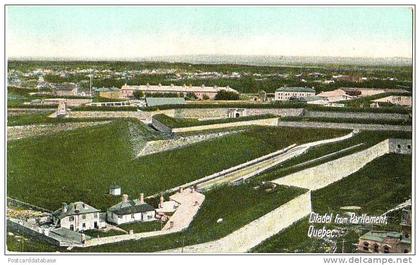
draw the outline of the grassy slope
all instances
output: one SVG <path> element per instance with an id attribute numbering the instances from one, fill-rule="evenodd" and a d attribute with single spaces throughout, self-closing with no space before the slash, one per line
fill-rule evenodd
<path id="1" fill-rule="evenodd" d="M 121 185 L 124 193 L 137 197 L 140 192 L 147 194 L 158 192 L 199 178 L 268 153 L 292 144 L 342 135 L 347 132 L 336 130 L 328 130 L 272 128 L 254 128 L 248 131 L 209 141 L 192 145 L 188 147 L 176 150 L 143 157 L 133 160 L 128 125 L 135 126 L 132 121 L 115 121 L 110 124 L 106 125 L 63 132 L 53 135 L 14 141 L 8 144 L 8 195 L 49 209 L 55 209 L 60 207 L 61 203 L 81 200 L 98 208 L 105 209 L 119 200 L 120 198 L 111 197 L 106 194 L 110 185 L 114 183 Z M 152 137 L 149 132 L 144 131 L 144 138 Z M 139 124 L 135 124 L 138 130 L 145 128 Z"/>
<path id="2" fill-rule="evenodd" d="M 85 249 L 81 249 L 81 251 L 98 252 L 148 252 L 179 247 L 183 245 L 188 245 L 202 243 L 220 238 L 238 229 L 244 225 L 249 223 L 257 218 L 278 207 L 293 198 L 304 192 L 302 189 L 281 187 L 272 192 L 266 192 L 262 190 L 254 190 L 251 185 L 242 185 L 236 187 L 228 186 L 224 186 L 206 193 L 206 198 L 202 207 L 189 228 L 183 232 L 165 236 L 134 241 L 129 241 Z M 220 218 L 223 218 L 223 222 L 218 225 L 216 221 Z M 78 252 L 78 249 L 73 250 Z"/>
<path id="3" fill-rule="evenodd" d="M 159 121 L 167 126 L 171 128 L 178 128 L 196 126 L 215 124 L 222 123 L 226 123 L 244 121 L 256 120 L 261 119 L 274 118 L 277 116 L 268 114 L 267 115 L 249 116 L 242 117 L 236 118 L 216 119 L 212 120 L 207 120 L 201 121 L 197 119 L 172 118 L 164 114 L 158 114 L 153 116 L 153 118 Z"/>
<path id="4" fill-rule="evenodd" d="M 73 122 L 83 122 L 100 121 L 111 120 L 114 118 L 61 118 L 63 119 L 57 118 L 53 118 L 47 117 L 52 113 L 37 113 L 33 114 L 27 114 L 8 116 L 7 119 L 7 125 L 10 126 L 17 126 L 37 124 L 53 124 Z"/>
<path id="5" fill-rule="evenodd" d="M 411 197 L 411 183 L 412 179 L 411 170 L 411 157 L 406 155 L 389 154 L 373 161 L 359 171 L 344 179 L 312 193 L 312 203 L 314 211 L 322 214 L 328 212 L 341 212 L 340 207 L 347 206 L 358 206 L 362 207 L 358 214 L 366 213 L 371 215 L 380 214 Z M 318 240 L 312 240 L 307 237 L 307 233 L 309 224 L 306 217 L 289 228 L 265 241 L 253 249 L 252 252 L 323 252 L 322 247 L 322 243 Z M 350 245 L 355 242 L 359 236 L 353 231 L 346 236 L 345 251 L 350 252 L 355 249 Z"/>
<path id="6" fill-rule="evenodd" d="M 353 137 L 344 141 L 323 145 L 310 149 L 304 154 L 286 161 L 280 165 L 274 168 L 270 171 L 257 177 L 259 180 L 272 180 L 301 170 L 307 168 L 321 164 L 365 149 L 378 143 L 388 138 L 411 138 L 411 133 L 407 132 L 383 131 L 362 131 Z M 297 167 L 291 167 L 293 166 L 329 154 L 354 146 L 363 142 L 361 146 L 354 148 L 342 153 L 337 154 L 327 158 L 315 161 L 309 164 Z"/>
<path id="7" fill-rule="evenodd" d="M 72 252 L 150 252 L 179 247 L 186 245 L 196 244 L 218 239 L 236 230 L 276 208 L 304 192 L 304 190 L 295 188 L 290 188 L 279 186 L 276 190 L 268 192 L 261 190 L 254 190 L 251 184 L 234 187 L 232 186 L 223 186 L 205 193 L 206 197 L 203 205 L 191 225 L 186 231 L 174 234 L 135 241 L 134 240 L 82 249 L 74 248 Z M 43 252 L 58 251 L 66 251 L 66 249 L 61 249 L 47 245 L 31 238 L 24 246 L 24 251 L 39 251 Z M 20 251 L 20 246 L 13 237 L 8 238 L 8 250 Z M 215 221 L 220 218 L 223 218 L 223 222 L 219 224 Z"/>

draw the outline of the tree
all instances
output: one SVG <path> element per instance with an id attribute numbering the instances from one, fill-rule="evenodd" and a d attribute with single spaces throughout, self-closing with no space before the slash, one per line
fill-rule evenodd
<path id="1" fill-rule="evenodd" d="M 218 100 L 238 100 L 239 98 L 239 94 L 234 92 L 223 90 L 221 90 L 216 94 L 215 99 Z"/>
<path id="2" fill-rule="evenodd" d="M 136 99 L 140 99 L 144 97 L 144 93 L 143 92 L 139 90 L 135 90 L 133 93 L 133 95 Z"/>
<path id="3" fill-rule="evenodd" d="M 185 97 L 185 99 L 192 100 L 198 99 L 197 98 L 197 97 L 194 93 L 190 92 L 188 92 Z"/>

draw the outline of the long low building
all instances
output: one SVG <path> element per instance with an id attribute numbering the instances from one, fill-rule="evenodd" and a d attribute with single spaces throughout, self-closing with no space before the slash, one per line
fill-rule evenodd
<path id="1" fill-rule="evenodd" d="M 281 87 L 283 88 L 278 88 L 275 92 L 275 101 L 287 101 L 293 99 L 302 99 L 307 97 L 311 97 L 315 96 L 315 90 L 311 88 L 303 87 Z"/>
<path id="2" fill-rule="evenodd" d="M 140 91 L 146 94 L 154 94 L 158 93 L 167 94 L 176 94 L 185 96 L 190 93 L 194 94 L 198 99 L 205 99 L 206 97 L 213 100 L 218 92 L 224 90 L 228 92 L 239 93 L 234 89 L 233 89 L 228 86 L 224 87 L 212 86 L 214 87 L 206 86 L 199 86 L 185 85 L 181 86 L 170 84 L 172 85 L 167 86 L 159 84 L 160 85 L 151 85 L 147 84 L 145 85 L 138 85 L 134 86 L 130 85 L 124 85 L 120 90 L 122 97 L 126 98 L 130 98 L 134 96 L 134 91 Z"/>

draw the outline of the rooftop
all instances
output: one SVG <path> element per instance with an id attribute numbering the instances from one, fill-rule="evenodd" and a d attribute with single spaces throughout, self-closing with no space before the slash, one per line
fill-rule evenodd
<path id="1" fill-rule="evenodd" d="M 63 207 L 62 207 L 54 212 L 53 211 L 53 216 L 57 217 L 57 218 L 61 219 L 67 216 L 83 214 L 99 212 L 100 210 L 97 209 L 83 202 L 75 202 L 67 205 L 68 204 L 63 204 Z"/>
<path id="2" fill-rule="evenodd" d="M 162 97 L 146 97 L 146 102 L 149 107 L 165 105 L 181 105 L 186 104 L 185 99 L 181 97 L 166 97 L 168 98 Z"/>
<path id="3" fill-rule="evenodd" d="M 178 92 L 187 93 L 189 92 L 216 93 L 222 90 L 238 93 L 239 92 L 234 89 L 233 89 L 228 86 L 224 87 L 212 86 L 206 86 L 202 85 L 202 86 L 183 85 L 183 86 L 176 85 L 170 84 L 172 85 L 151 85 L 148 84 L 144 85 L 125 85 L 120 89 L 125 90 L 125 89 L 134 90 L 139 90 L 147 92 L 150 91 L 152 92 L 157 91 L 161 91 L 177 93 Z"/>
<path id="4" fill-rule="evenodd" d="M 142 203 L 141 204 L 139 200 L 128 200 L 125 202 L 123 201 L 109 208 L 108 211 L 112 212 L 118 215 L 125 215 L 135 213 L 139 213 L 143 212 L 154 211 L 155 209 L 154 207 L 146 203 Z"/>
<path id="5" fill-rule="evenodd" d="M 390 239 L 400 239 L 401 242 L 411 244 L 411 240 L 404 237 L 402 233 L 394 231 L 370 231 L 360 237 L 361 240 L 369 240 L 378 242 L 382 243 L 387 240 Z"/>

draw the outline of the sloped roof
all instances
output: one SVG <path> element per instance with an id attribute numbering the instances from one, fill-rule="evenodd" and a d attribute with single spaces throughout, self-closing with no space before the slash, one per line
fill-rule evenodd
<path id="1" fill-rule="evenodd" d="M 143 212 L 154 211 L 155 209 L 154 207 L 146 203 L 142 203 L 141 204 L 139 200 L 128 200 L 127 202 L 123 202 L 123 201 L 109 208 L 108 211 L 112 212 L 118 215 L 124 215 Z"/>
<path id="2" fill-rule="evenodd" d="M 402 233 L 394 231 L 370 231 L 360 237 L 360 239 L 365 240 L 369 240 L 378 242 L 382 243 L 387 239 L 401 239 L 401 242 L 407 243 L 411 243 L 411 241 L 410 240 L 403 237 Z"/>
<path id="3" fill-rule="evenodd" d="M 149 107 L 165 105 L 181 105 L 186 104 L 185 99 L 181 97 L 146 97 L 146 102 Z"/>
<path id="4" fill-rule="evenodd" d="M 57 218 L 61 219 L 67 216 L 92 213 L 99 212 L 101 211 L 83 202 L 78 201 L 80 202 L 69 203 L 71 204 L 66 205 L 67 210 L 65 211 L 64 211 L 63 207 L 62 207 L 54 212 L 53 211 L 53 216 L 57 217 Z"/>
<path id="5" fill-rule="evenodd" d="M 277 89 L 276 92 L 304 92 L 315 93 L 315 90 L 311 88 L 303 87 L 282 87 Z"/>

